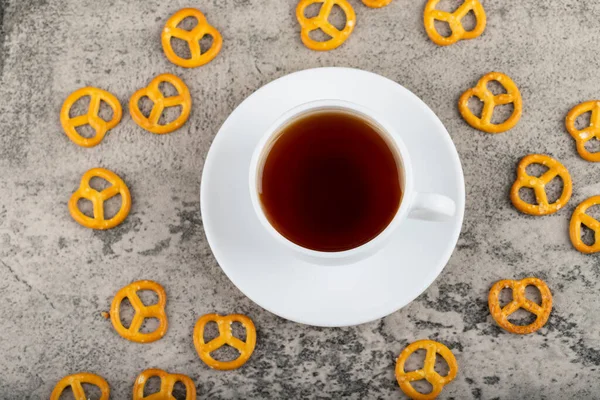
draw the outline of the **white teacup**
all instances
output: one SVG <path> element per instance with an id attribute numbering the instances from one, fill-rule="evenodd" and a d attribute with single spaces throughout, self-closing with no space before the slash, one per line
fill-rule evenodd
<path id="1" fill-rule="evenodd" d="M 297 256 L 314 264 L 327 265 L 344 265 L 362 260 L 374 254 L 381 249 L 406 218 L 442 222 L 455 215 L 456 209 L 454 201 L 448 197 L 440 194 L 415 192 L 412 167 L 408 150 L 396 130 L 373 111 L 354 103 L 338 100 L 318 100 L 300 105 L 284 113 L 265 133 L 254 150 L 250 165 L 249 176 L 249 190 L 255 212 L 262 225 L 280 245 L 288 249 Z M 273 227 L 266 216 L 260 200 L 259 188 L 264 163 L 272 144 L 285 127 L 296 120 L 312 113 L 323 111 L 341 111 L 348 112 L 368 122 L 375 127 L 394 153 L 399 170 L 400 184 L 402 188 L 402 196 L 400 205 L 393 219 L 381 233 L 367 243 L 349 250 L 334 252 L 315 251 L 298 245 L 287 239 Z"/>

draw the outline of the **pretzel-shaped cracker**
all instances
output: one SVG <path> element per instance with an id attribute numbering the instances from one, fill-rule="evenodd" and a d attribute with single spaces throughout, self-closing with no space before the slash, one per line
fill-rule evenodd
<path id="1" fill-rule="evenodd" d="M 503 280 L 495 283 L 491 288 L 488 299 L 488 303 L 491 315 L 498 325 L 509 332 L 519 334 L 527 334 L 535 332 L 543 326 L 548 320 L 552 307 L 552 295 L 546 283 L 537 278 L 529 277 L 519 281 L 515 280 Z M 522 308 L 536 315 L 536 320 L 531 324 L 522 326 L 512 324 L 508 319 L 509 315 Z M 525 290 L 527 286 L 534 286 L 541 292 L 541 306 L 526 298 Z M 503 308 L 500 305 L 499 298 L 500 292 L 505 288 L 511 288 L 513 300 Z"/>
<path id="2" fill-rule="evenodd" d="M 456 359 L 450 349 L 440 343 L 430 340 L 419 340 L 409 345 L 402 351 L 397 360 L 395 372 L 398 383 L 403 392 L 412 399 L 424 400 L 435 399 L 441 392 L 444 386 L 452 381 L 456 376 L 458 371 L 458 367 Z M 418 370 L 407 372 L 405 370 L 405 364 L 410 355 L 421 348 L 427 351 L 423 368 Z M 448 375 L 442 377 L 434 370 L 437 353 L 445 360 L 449 367 Z M 410 382 L 417 381 L 426 379 L 432 386 L 432 392 L 425 394 L 417 392 Z"/>
<path id="3" fill-rule="evenodd" d="M 71 197 L 69 201 L 68 206 L 71 215 L 77 222 L 86 227 L 94 229 L 103 230 L 112 228 L 120 224 L 127 216 L 131 207 L 131 198 L 129 190 L 126 185 L 120 177 L 114 173 L 104 168 L 93 168 L 86 172 L 81 179 L 80 187 Z M 121 206 L 119 210 L 111 219 L 104 219 L 104 202 L 119 194 L 121 195 Z M 94 177 L 99 177 L 109 182 L 112 185 L 102 191 L 98 191 L 90 187 L 90 180 Z M 86 216 L 78 207 L 78 201 L 81 199 L 88 199 L 93 205 L 93 217 Z"/>
<path id="4" fill-rule="evenodd" d="M 122 117 L 122 109 L 119 100 L 112 94 L 104 90 L 92 87 L 84 87 L 70 94 L 63 104 L 60 114 L 60 120 L 63 128 L 69 139 L 78 145 L 84 147 L 93 147 L 97 145 L 102 141 L 108 130 L 114 128 L 120 121 Z M 88 113 L 71 118 L 69 114 L 71 108 L 78 100 L 86 96 L 90 96 L 90 101 Z M 99 115 L 100 105 L 101 101 L 105 102 L 113 109 L 113 118 L 109 121 L 102 120 Z M 95 130 L 95 135 L 90 138 L 82 137 L 75 128 L 88 124 Z"/>
<path id="5" fill-rule="evenodd" d="M 590 207 L 600 204 L 600 196 L 594 196 L 587 199 L 577 206 L 571 218 L 570 225 L 570 238 L 573 245 L 580 252 L 588 254 L 600 252 L 600 222 L 585 213 Z M 588 245 L 583 242 L 581 238 L 581 226 L 582 224 L 594 231 L 595 237 L 594 243 L 592 245 Z"/>
<path id="6" fill-rule="evenodd" d="M 147 280 L 140 280 L 132 283 L 120 289 L 115 296 L 112 302 L 110 312 L 110 316 L 113 326 L 120 336 L 131 341 L 141 343 L 148 343 L 156 341 L 164 336 L 168 327 L 168 322 L 165 310 L 166 302 L 166 294 L 164 288 L 159 284 L 153 281 Z M 120 305 L 125 298 L 127 298 L 136 312 L 129 328 L 125 328 L 121 322 L 120 317 Z M 145 306 L 137 294 L 139 290 L 150 290 L 156 293 L 158 297 L 158 303 L 149 306 Z M 159 325 L 157 329 L 150 333 L 144 333 L 140 332 L 143 323 L 146 318 L 155 318 L 159 320 Z"/>
<path id="7" fill-rule="evenodd" d="M 572 193 L 572 181 L 568 170 L 558 161 L 546 155 L 532 154 L 523 158 L 520 162 L 517 169 L 517 178 L 512 187 L 510 197 L 513 204 L 517 209 L 524 213 L 531 215 L 548 215 L 556 212 L 566 205 L 570 198 Z M 545 190 L 545 186 L 557 176 L 563 180 L 563 191 L 560 197 L 554 203 L 549 203 Z M 519 197 L 519 190 L 524 187 L 534 189 L 537 202 L 537 205 L 527 203 Z M 526 169 L 530 164 L 540 164 L 549 168 L 541 177 L 531 176 L 527 174 Z"/>
<path id="8" fill-rule="evenodd" d="M 346 0 L 301 0 L 298 4 L 296 11 L 297 18 L 301 26 L 301 38 L 306 47 L 313 50 L 324 51 L 335 49 L 344 43 L 352 32 L 356 24 L 356 15 L 350 3 Z M 334 5 L 338 5 L 344 12 L 346 17 L 346 24 L 343 30 L 339 30 L 328 21 L 331 12 Z M 331 39 L 321 42 L 310 39 L 309 32 L 320 29 L 326 34 L 331 37 Z M 322 6 L 317 16 L 310 18 L 305 17 L 305 9 L 309 6 L 316 3 L 322 3 Z"/>
<path id="9" fill-rule="evenodd" d="M 173 393 L 174 387 L 177 382 L 181 382 L 186 387 L 186 400 L 196 400 L 196 390 L 194 382 L 188 376 L 181 374 L 171 374 L 159 369 L 149 369 L 142 372 L 136 379 L 133 391 L 133 400 L 166 400 L 171 399 L 175 400 Z M 159 377 L 161 381 L 160 391 L 144 397 L 144 389 L 147 382 L 151 377 Z"/>
<path id="10" fill-rule="evenodd" d="M 374 8 L 379 8 L 384 7 L 390 4 L 392 0 L 362 0 L 362 1 L 367 7 Z"/>
<path id="11" fill-rule="evenodd" d="M 82 383 L 91 384 L 96 386 L 100 389 L 101 395 L 100 400 L 109 400 L 110 389 L 106 380 L 100 376 L 92 373 L 83 372 L 83 373 L 72 374 L 61 379 L 54 388 L 50 396 L 50 400 L 58 400 L 65 389 L 70 386 L 75 400 L 87 400 L 88 398 L 83 388 Z"/>
<path id="12" fill-rule="evenodd" d="M 181 67 L 190 68 L 198 67 L 206 64 L 214 59 L 220 51 L 222 46 L 222 38 L 218 30 L 209 24 L 206 18 L 202 12 L 193 8 L 185 8 L 180 10 L 168 19 L 163 29 L 161 37 L 163 49 L 167 58 L 173 63 Z M 173 37 L 187 42 L 191 53 L 191 58 L 187 59 L 179 57 L 172 48 L 171 41 Z M 190 31 L 185 30 L 177 27 L 184 19 L 189 17 L 194 17 L 197 21 L 197 25 Z M 213 40 L 210 49 L 202 54 L 199 42 L 206 35 L 211 35 Z"/>
<path id="13" fill-rule="evenodd" d="M 481 35 L 485 29 L 486 25 L 486 15 L 483 7 L 478 0 L 464 0 L 463 4 L 451 13 L 435 9 L 437 5 L 441 0 L 429 0 L 425 8 L 424 15 L 424 25 L 427 33 L 431 40 L 438 45 L 443 46 L 447 46 L 455 43 L 461 40 L 466 40 L 473 39 Z M 470 31 L 466 31 L 461 21 L 472 10 L 477 20 L 475 28 Z M 435 20 L 447 22 L 451 30 L 451 35 L 447 37 L 440 35 L 435 28 Z"/>
<path id="14" fill-rule="evenodd" d="M 132 119 L 142 128 L 157 134 L 166 134 L 178 129 L 187 121 L 190 113 L 192 102 L 191 96 L 188 88 L 182 80 L 173 74 L 166 73 L 158 76 L 153 79 L 147 87 L 141 89 L 134 93 L 130 100 L 129 106 Z M 160 125 L 159 121 L 164 109 L 172 106 L 181 106 L 181 113 L 178 118 L 168 124 Z M 145 117 L 139 108 L 139 100 L 146 95 L 153 103 L 153 107 L 149 116 Z M 171 83 L 177 90 L 179 94 L 175 96 L 165 97 L 159 89 L 159 85 L 164 82 Z"/>
<path id="15" fill-rule="evenodd" d="M 251 319 L 243 315 L 235 314 L 224 316 L 220 316 L 217 314 L 208 314 L 199 318 L 195 326 L 193 334 L 194 345 L 201 360 L 210 367 L 219 370 L 230 370 L 239 368 L 249 359 L 254 350 L 256 342 L 256 329 Z M 226 344 L 238 350 L 240 355 L 237 359 L 225 362 L 216 360 L 209 354 L 218 349 Z M 206 324 L 210 322 L 216 322 L 219 330 L 219 336 L 205 343 L 204 338 L 204 332 Z M 238 322 L 242 324 L 246 331 L 246 340 L 245 342 L 233 336 L 231 324 L 234 322 Z"/>
<path id="16" fill-rule="evenodd" d="M 497 72 L 491 72 L 482 77 L 478 82 L 475 88 L 468 89 L 459 99 L 459 110 L 464 119 L 474 128 L 489 133 L 500 133 L 508 130 L 514 127 L 518 122 L 522 113 L 522 99 L 518 88 L 514 82 L 505 74 Z M 512 114 L 505 122 L 498 124 L 493 124 L 491 121 L 493 114 L 494 108 L 499 105 L 509 104 L 514 103 L 514 109 Z M 484 104 L 482 113 L 480 118 L 474 115 L 468 107 L 468 102 L 471 97 L 478 97 Z M 491 81 L 497 81 L 506 89 L 507 93 L 505 94 L 494 95 L 486 86 Z"/>
<path id="17" fill-rule="evenodd" d="M 578 153 L 583 158 L 588 161 L 595 162 L 600 162 L 600 152 L 591 153 L 585 148 L 585 144 L 593 138 L 600 139 L 600 100 L 595 100 L 582 103 L 571 109 L 566 118 L 566 127 L 571 136 L 575 139 Z M 589 126 L 579 131 L 575 126 L 576 118 L 587 112 L 591 112 L 590 122 Z"/>

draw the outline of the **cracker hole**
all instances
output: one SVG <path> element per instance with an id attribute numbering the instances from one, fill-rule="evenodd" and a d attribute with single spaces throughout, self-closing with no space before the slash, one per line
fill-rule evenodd
<path id="1" fill-rule="evenodd" d="M 504 104 L 495 106 L 493 112 L 491 122 L 493 124 L 500 124 L 504 122 L 510 118 L 514 111 L 514 106 L 513 102 L 508 104 Z"/>
<path id="2" fill-rule="evenodd" d="M 411 382 L 411 384 L 416 391 L 423 394 L 428 394 L 432 392 L 433 391 L 433 387 L 427 380 L 423 379 L 422 380 Z"/>
<path id="3" fill-rule="evenodd" d="M 313 3 L 304 9 L 304 16 L 307 18 L 312 18 L 316 17 L 319 13 L 323 5 L 323 3 Z"/>
<path id="4" fill-rule="evenodd" d="M 537 319 L 536 315 L 522 308 L 520 308 L 513 313 L 509 315 L 507 319 L 512 323 L 519 326 L 523 326 L 532 324 Z"/>
<path id="5" fill-rule="evenodd" d="M 538 205 L 537 200 L 534 189 L 532 188 L 527 187 L 523 187 L 519 189 L 519 198 L 526 203 L 533 205 Z"/>
<path id="6" fill-rule="evenodd" d="M 405 372 L 409 372 L 421 369 L 423 368 L 425 359 L 427 352 L 425 349 L 418 349 L 411 354 L 406 361 L 404 365 Z"/>
<path id="7" fill-rule="evenodd" d="M 499 296 L 498 297 L 500 307 L 503 308 L 510 303 L 513 299 L 513 292 L 511 288 L 503 288 L 500 292 Z"/>
<path id="8" fill-rule="evenodd" d="M 175 399 L 176 400 L 186 400 L 187 398 L 187 390 L 185 386 L 182 382 L 178 381 L 174 384 L 172 395 Z"/>
<path id="9" fill-rule="evenodd" d="M 128 298 L 125 298 L 121 303 L 119 307 L 119 311 L 120 321 L 123 326 L 127 329 L 130 327 L 133 318 L 135 314 L 135 310 L 131 304 Z"/>
<path id="10" fill-rule="evenodd" d="M 575 121 L 575 125 L 576 129 L 581 130 L 585 129 L 589 127 L 591 122 L 591 111 L 590 111 L 583 113 L 577 117 Z"/>
<path id="11" fill-rule="evenodd" d="M 152 376 L 147 380 L 145 384 L 143 393 L 144 397 L 160 392 L 161 384 L 161 378 L 158 376 Z"/>
<path id="12" fill-rule="evenodd" d="M 140 329 L 141 334 L 142 333 L 146 333 L 146 334 L 154 332 L 159 328 L 160 323 L 159 319 L 151 317 L 147 317 L 149 318 L 145 318 Z"/>
<path id="13" fill-rule="evenodd" d="M 198 20 L 195 17 L 189 16 L 180 21 L 179 23 L 176 27 L 183 30 L 190 31 L 194 29 L 198 24 Z"/>
<path id="14" fill-rule="evenodd" d="M 243 341 L 246 341 L 247 333 L 247 332 L 244 326 L 240 323 L 236 321 L 235 321 L 231 324 L 232 332 L 233 336 Z"/>
<path id="15" fill-rule="evenodd" d="M 584 244 L 588 246 L 593 246 L 595 243 L 595 232 L 584 224 L 582 224 L 581 227 L 581 239 Z"/>
<path id="16" fill-rule="evenodd" d="M 311 31 L 308 34 L 311 39 L 318 42 L 325 42 L 333 38 L 327 34 L 319 28 Z"/>
<path id="17" fill-rule="evenodd" d="M 86 383 L 81 383 L 86 396 L 86 400 L 100 400 L 102 395 L 100 388 L 95 385 Z M 68 386 L 62 393 L 59 397 L 59 400 L 71 400 L 75 399 L 71 386 Z"/>
<path id="18" fill-rule="evenodd" d="M 219 332 L 217 323 L 213 321 L 209 321 L 205 326 L 204 333 L 203 331 L 203 336 L 205 343 L 207 343 L 212 340 L 218 337 L 219 336 Z"/>
<path id="19" fill-rule="evenodd" d="M 482 113 L 484 105 L 484 103 L 480 98 L 476 96 L 472 96 L 468 101 L 467 106 L 472 113 L 478 118 L 481 118 Z"/>
<path id="20" fill-rule="evenodd" d="M 475 29 L 477 25 L 477 18 L 473 10 L 471 10 L 462 18 L 461 23 L 465 31 L 469 32 Z"/>
<path id="21" fill-rule="evenodd" d="M 174 121 L 181 115 L 182 111 L 182 107 L 181 105 L 177 105 L 177 106 L 168 107 L 164 108 L 158 122 L 159 125 L 166 125 Z"/>
<path id="22" fill-rule="evenodd" d="M 164 82 L 160 82 L 158 87 L 159 91 L 163 94 L 164 97 L 171 97 L 176 96 L 179 94 L 175 86 L 169 82 L 163 81 Z"/>
<path id="23" fill-rule="evenodd" d="M 171 47 L 177 56 L 183 59 L 191 59 L 191 51 L 187 41 L 175 37 L 171 37 L 170 40 Z"/>
<path id="24" fill-rule="evenodd" d="M 147 118 L 149 117 L 151 112 L 154 105 L 154 102 L 147 96 L 142 96 L 138 101 L 138 108 L 144 117 Z"/>
<path id="25" fill-rule="evenodd" d="M 433 387 L 427 380 L 423 379 L 420 380 L 411 382 L 412 387 L 418 392 L 422 394 L 428 394 L 432 392 L 433 388 Z"/>
<path id="26" fill-rule="evenodd" d="M 89 94 L 78 99 L 71 107 L 69 111 L 69 118 L 73 118 L 77 116 L 84 115 L 88 113 L 91 97 L 90 98 Z"/>
<path id="27" fill-rule="evenodd" d="M 600 152 L 600 140 L 595 136 L 585 142 L 584 146 L 587 151 L 591 153 L 596 153 Z"/>
<path id="28" fill-rule="evenodd" d="M 590 216 L 599 221 L 600 221 L 600 205 L 593 205 L 587 209 L 585 213 Z"/>
<path id="29" fill-rule="evenodd" d="M 523 187 L 519 190 L 519 198 L 525 202 L 525 203 L 530 204 L 537 205 L 537 199 L 535 196 L 535 192 L 536 191 L 531 188 Z"/>
<path id="30" fill-rule="evenodd" d="M 92 384 L 84 383 L 82 383 L 82 386 L 86 395 L 86 399 L 89 400 L 97 400 L 101 399 L 102 395 L 101 389 L 97 386 Z"/>
<path id="31" fill-rule="evenodd" d="M 440 36 L 445 37 L 450 37 L 452 33 L 452 31 L 448 22 L 446 21 L 434 20 L 434 26 L 436 31 Z"/>
<path id="32" fill-rule="evenodd" d="M 495 80 L 492 80 L 487 83 L 487 89 L 495 96 L 502 94 L 506 94 L 508 93 L 505 87 L 499 82 Z"/>
<path id="33" fill-rule="evenodd" d="M 96 176 L 95 176 L 90 179 L 89 184 L 90 187 L 99 192 L 111 186 L 110 182 L 100 177 Z"/>
<path id="34" fill-rule="evenodd" d="M 436 5 L 436 9 L 452 13 L 458 9 L 463 3 L 464 5 L 465 0 L 442 0 Z"/>
<path id="35" fill-rule="evenodd" d="M 436 359 L 434 367 L 434 369 L 440 376 L 445 377 L 449 374 L 450 370 L 450 368 L 448 364 L 444 358 L 440 355 L 436 353 Z"/>
<path id="36" fill-rule="evenodd" d="M 530 164 L 526 167 L 526 172 L 529 176 L 536 177 L 540 177 L 550 169 L 548 167 L 542 164 L 534 163 Z"/>
<path id="37" fill-rule="evenodd" d="M 553 203 L 557 201 L 563 193 L 564 189 L 564 182 L 560 176 L 556 176 L 545 186 L 545 190 L 547 198 L 549 203 Z"/>
<path id="38" fill-rule="evenodd" d="M 216 360 L 226 362 L 235 360 L 239 358 L 240 354 L 238 350 L 226 344 L 214 351 L 209 354 Z"/>
<path id="39" fill-rule="evenodd" d="M 75 398 L 72 390 L 71 386 L 67 386 L 69 387 L 65 388 L 59 397 L 58 400 L 72 400 Z"/>
<path id="40" fill-rule="evenodd" d="M 101 99 L 100 103 L 98 115 L 100 118 L 107 122 L 111 121 L 114 115 L 114 111 L 111 106 L 107 103 Z"/>
<path id="41" fill-rule="evenodd" d="M 208 34 L 207 34 L 203 36 L 199 42 L 201 51 L 201 55 L 207 52 L 212 46 L 214 39 L 212 35 Z"/>
<path id="42" fill-rule="evenodd" d="M 140 290 L 136 292 L 138 296 L 142 302 L 145 306 L 149 306 L 153 305 L 158 304 L 159 299 L 158 295 L 155 291 L 151 290 Z"/>
<path id="43" fill-rule="evenodd" d="M 346 25 L 347 21 L 346 15 L 343 10 L 339 5 L 335 4 L 332 9 L 328 17 L 328 21 L 335 27 L 340 31 L 344 29 Z"/>
<path id="44" fill-rule="evenodd" d="M 122 204 L 122 199 L 121 194 L 118 194 L 108 199 L 103 202 L 104 219 L 110 219 L 114 217 L 118 213 L 121 208 Z"/>
<path id="45" fill-rule="evenodd" d="M 81 136 L 85 138 L 91 138 L 95 137 L 96 133 L 95 129 L 90 125 L 89 124 L 86 124 L 75 127 L 76 132 Z"/>
<path id="46" fill-rule="evenodd" d="M 78 200 L 77 204 L 77 208 L 85 215 L 91 218 L 95 217 L 94 216 L 93 211 L 93 204 L 90 200 L 82 198 Z"/>
<path id="47" fill-rule="evenodd" d="M 536 286 L 532 285 L 528 285 L 525 289 L 525 297 L 531 301 L 535 302 L 536 304 L 541 305 L 542 303 L 542 296 L 540 291 Z"/>

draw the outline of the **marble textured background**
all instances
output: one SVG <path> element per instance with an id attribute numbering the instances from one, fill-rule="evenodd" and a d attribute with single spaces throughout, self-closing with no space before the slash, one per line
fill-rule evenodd
<path id="1" fill-rule="evenodd" d="M 202 398 L 403 398 L 394 378 L 395 357 L 411 341 L 427 337 L 447 343 L 458 359 L 460 374 L 441 396 L 456 399 L 587 399 L 600 398 L 600 282 L 600 262 L 597 256 L 580 254 L 571 247 L 567 231 L 571 212 L 581 200 L 600 193 L 599 166 L 580 159 L 562 121 L 575 103 L 600 97 L 598 49 L 600 2 L 588 0 L 482 1 L 488 16 L 488 29 L 479 39 L 440 49 L 428 40 L 421 21 L 425 1 L 394 0 L 386 9 L 372 10 L 353 0 L 359 23 L 344 47 L 328 53 L 311 52 L 300 43 L 294 0 L 160 0 L 0 0 L 0 326 L 0 399 L 46 399 L 60 376 L 84 370 L 99 373 L 110 382 L 114 399 L 129 399 L 134 378 L 145 368 L 156 367 L 192 376 Z M 198 193 L 202 166 L 212 140 L 226 117 L 244 98 L 263 85 L 290 72 L 318 66 L 348 66 L 373 71 L 401 83 L 422 98 L 440 116 L 456 144 L 465 172 L 467 197 L 466 219 L 457 249 L 439 279 L 411 305 L 377 322 L 345 329 L 318 329 L 285 321 L 257 307 L 231 284 L 214 260 L 203 232 Z M 166 136 L 151 135 L 136 126 L 125 111 L 122 121 L 97 148 L 85 149 L 74 145 L 63 133 L 57 117 L 62 103 L 71 91 L 88 84 L 111 90 L 125 106 L 131 94 L 162 72 L 175 72 L 187 83 L 195 99 L 190 119 L 183 129 Z M 107 310 L 116 289 L 140 277 L 161 281 L 168 293 L 169 331 L 165 338 L 151 345 L 138 345 L 119 338 L 99 312 Z M 553 216 L 533 218 L 518 213 L 507 199 L 517 160 L 532 151 L 554 155 L 568 167 L 574 180 L 574 195 L 567 207 Z M 191 339 L 192 324 L 202 313 L 215 312 L 247 312 L 258 326 L 259 343 L 249 363 L 235 372 L 210 371 L 197 357 Z M 507 334 L 493 323 L 486 306 L 487 293 L 494 280 L 530 275 L 544 278 L 554 293 L 555 307 L 547 325 L 537 333 L 523 337 Z M 69 216 L 66 203 L 84 171 L 95 166 L 109 167 L 123 177 L 132 191 L 133 210 L 124 224 L 105 233 L 81 228 Z M 526 108 L 518 127 L 499 136 L 473 131 L 458 115 L 456 102 L 460 94 L 491 69 L 507 73 L 519 84 Z M 214 61 L 200 69 L 184 70 L 166 61 L 158 37 L 166 18 L 184 5 L 199 7 L 224 36 L 224 49 Z"/>

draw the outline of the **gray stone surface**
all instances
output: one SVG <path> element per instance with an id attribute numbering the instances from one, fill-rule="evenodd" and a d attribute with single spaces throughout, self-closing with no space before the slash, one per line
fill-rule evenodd
<path id="1" fill-rule="evenodd" d="M 599 256 L 580 254 L 571 247 L 567 231 L 571 212 L 581 200 L 600 193 L 599 166 L 580 159 L 562 121 L 573 105 L 600 96 L 598 47 L 600 2 L 586 0 L 484 1 L 489 27 L 481 38 L 440 49 L 429 41 L 421 24 L 424 1 L 395 0 L 386 9 L 372 10 L 353 0 L 359 23 L 347 43 L 331 53 L 314 53 L 300 43 L 294 0 L 165 1 L 149 0 L 0 0 L 0 260 L 0 360 L 0 399 L 46 399 L 60 376 L 80 371 L 96 372 L 109 380 L 115 400 L 129 398 L 134 379 L 141 370 L 154 366 L 193 377 L 201 398 L 403 398 L 394 378 L 395 357 L 410 341 L 427 337 L 445 342 L 454 352 L 461 367 L 457 379 L 443 391 L 442 398 L 469 399 L 591 399 L 600 397 Z M 207 151 L 221 123 L 244 98 L 266 83 L 291 72 L 317 66 L 350 66 L 375 72 L 399 82 L 420 96 L 443 120 L 458 148 L 465 170 L 467 200 L 466 217 L 458 247 L 440 278 L 412 304 L 380 321 L 345 329 L 318 329 L 285 321 L 257 307 L 230 283 L 214 260 L 203 232 L 198 195 L 200 176 Z M 85 149 L 72 144 L 62 132 L 57 115 L 67 94 L 84 85 L 97 85 L 116 94 L 125 106 L 131 94 L 161 72 L 175 72 L 189 85 L 194 101 L 191 118 L 181 130 L 166 136 L 151 135 L 135 125 L 126 111 L 122 121 L 97 148 Z M 533 218 L 516 212 L 507 198 L 518 159 L 532 151 L 554 155 L 568 167 L 574 180 L 574 195 L 567 207 L 553 216 Z M 162 282 L 168 293 L 169 332 L 161 341 L 140 346 L 120 338 L 99 312 L 107 310 L 117 289 L 140 277 Z M 197 358 L 190 335 L 196 318 L 207 312 L 247 312 L 258 326 L 258 346 L 249 363 L 235 372 L 212 371 Z M 495 280 L 530 275 L 545 279 L 554 293 L 555 306 L 548 324 L 537 333 L 523 337 L 507 334 L 493 323 L 486 306 L 487 292 Z M 519 84 L 526 108 L 518 127 L 499 136 L 473 131 L 458 115 L 456 102 L 460 94 L 491 69 L 507 73 Z M 105 233 L 79 227 L 71 218 L 65 205 L 84 171 L 99 165 L 114 170 L 130 185 L 134 208 L 124 224 Z M 166 61 L 158 37 L 166 18 L 182 6 L 199 7 L 224 36 L 224 49 L 214 61 L 200 69 L 184 70 Z"/>

